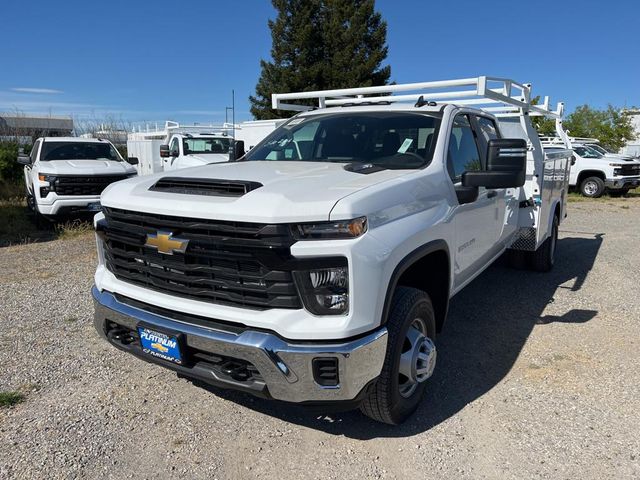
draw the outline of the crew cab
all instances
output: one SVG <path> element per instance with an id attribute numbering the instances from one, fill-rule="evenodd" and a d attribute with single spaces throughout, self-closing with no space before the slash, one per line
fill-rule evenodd
<path id="1" fill-rule="evenodd" d="M 577 189 L 583 196 L 597 198 L 607 192 L 611 195 L 625 195 L 632 189 L 640 186 L 640 161 L 629 159 L 613 154 L 606 156 L 593 146 L 572 142 L 572 147 L 574 154 L 574 163 L 571 169 L 569 183 L 570 187 Z M 563 148 L 558 140 L 552 141 L 547 140 L 542 142 L 545 150 L 552 151 L 557 148 Z"/>
<path id="2" fill-rule="evenodd" d="M 557 133 L 562 136 L 562 103 L 556 111 L 530 103 L 530 86 L 504 79 L 479 77 L 470 79 L 273 95 L 273 109 L 302 111 L 275 130 L 240 160 L 133 179 L 110 186 L 102 195 L 103 211 L 94 217 L 99 255 L 93 290 L 96 331 L 114 347 L 201 381 L 271 399 L 302 404 L 357 408 L 378 421 L 397 424 L 409 417 L 422 399 L 436 365 L 436 337 L 445 324 L 449 300 L 509 249 L 511 259 L 538 271 L 549 271 L 554 265 L 559 224 L 565 218 L 570 149 L 544 153 L 529 116 L 542 115 L 556 119 Z M 317 108 L 285 102 L 317 99 Z"/>
<path id="3" fill-rule="evenodd" d="M 37 214 L 51 220 L 61 215 L 82 212 L 97 212 L 100 208 L 100 194 L 110 184 L 136 175 L 135 167 L 124 160 L 112 143 L 104 139 L 91 139 L 72 137 L 44 137 L 36 140 L 29 155 L 20 154 L 17 160 L 23 166 L 27 201 L 28 207 Z"/>

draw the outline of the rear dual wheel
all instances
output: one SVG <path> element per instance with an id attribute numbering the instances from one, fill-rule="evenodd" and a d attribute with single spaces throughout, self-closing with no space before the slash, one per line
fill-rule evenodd
<path id="1" fill-rule="evenodd" d="M 387 325 L 388 333 L 387 351 L 381 374 L 376 383 L 372 387 L 361 406 L 361 411 L 366 415 L 380 422 L 391 424 L 400 424 L 415 411 L 423 397 L 426 387 L 426 381 L 432 374 L 436 364 L 435 329 L 435 316 L 429 295 L 418 289 L 406 287 L 398 287 L 394 295 Z"/>
<path id="2" fill-rule="evenodd" d="M 555 263 L 555 256 L 557 245 L 559 226 L 559 219 L 557 215 L 554 215 L 551 232 L 549 236 L 540 246 L 537 250 L 533 251 L 511 250 L 507 250 L 507 258 L 510 266 L 517 269 L 529 269 L 540 272 L 547 272 L 551 270 Z"/>

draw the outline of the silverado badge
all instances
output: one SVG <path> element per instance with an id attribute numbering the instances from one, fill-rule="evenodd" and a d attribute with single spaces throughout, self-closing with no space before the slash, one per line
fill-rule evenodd
<path id="1" fill-rule="evenodd" d="M 158 252 L 163 254 L 172 255 L 176 252 L 180 253 L 184 253 L 190 240 L 177 238 L 173 237 L 173 232 L 160 230 L 155 234 L 147 234 L 145 245 L 156 248 Z"/>

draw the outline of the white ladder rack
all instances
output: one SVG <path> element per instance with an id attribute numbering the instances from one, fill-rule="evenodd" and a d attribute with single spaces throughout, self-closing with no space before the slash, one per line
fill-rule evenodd
<path id="1" fill-rule="evenodd" d="M 307 100 L 312 99 L 317 101 L 317 109 L 335 106 L 366 104 L 385 102 L 404 102 L 433 101 L 440 103 L 450 103 L 458 105 L 472 105 L 500 117 L 517 116 L 527 113 L 531 116 L 542 116 L 558 119 L 562 118 L 564 107 L 563 103 L 558 103 L 555 111 L 549 108 L 549 97 L 544 97 L 544 103 L 535 106 L 531 102 L 531 85 L 519 83 L 509 79 L 494 77 L 480 76 L 471 78 L 380 86 L 290 93 L 276 93 L 272 95 L 272 108 L 280 110 L 301 111 L 313 110 L 313 107 L 285 102 L 293 100 Z"/>

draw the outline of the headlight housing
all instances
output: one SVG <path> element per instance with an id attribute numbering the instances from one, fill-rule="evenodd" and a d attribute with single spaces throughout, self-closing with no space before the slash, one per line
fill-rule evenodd
<path id="1" fill-rule="evenodd" d="M 340 262 L 345 264 L 341 266 L 322 268 L 317 268 L 301 271 L 294 271 L 294 277 L 306 309 L 310 312 L 316 315 L 338 315 L 347 314 L 349 307 L 349 273 L 345 258 Z"/>
<path id="2" fill-rule="evenodd" d="M 50 186 L 40 186 L 40 196 L 44 198 L 51 192 L 55 192 L 55 184 L 57 180 L 57 176 L 53 175 L 43 174 L 42 173 L 38 175 L 38 180 L 41 182 L 48 182 Z"/>
<path id="3" fill-rule="evenodd" d="M 349 239 L 356 238 L 364 234 L 367 230 L 367 218 L 363 216 L 350 220 L 340 220 L 327 222 L 307 223 L 293 225 L 293 233 L 295 238 L 301 240 L 318 240 L 341 239 Z"/>

